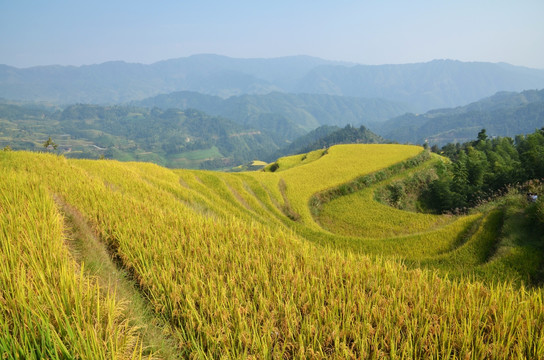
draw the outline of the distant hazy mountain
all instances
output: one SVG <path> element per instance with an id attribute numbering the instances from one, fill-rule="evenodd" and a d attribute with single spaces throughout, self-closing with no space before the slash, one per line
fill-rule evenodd
<path id="1" fill-rule="evenodd" d="M 501 92 L 489 97 L 462 107 L 433 110 L 421 115 L 407 114 L 394 118 L 381 124 L 374 125 L 372 129 L 388 139 L 402 143 L 406 142 L 420 144 L 427 141 L 431 144 L 443 145 L 450 142 L 466 142 L 474 139 L 479 131 L 484 127 L 489 136 L 507 136 L 514 137 L 515 135 L 531 133 L 538 129 L 544 127 L 544 90 L 532 90 L 519 93 L 513 92 Z"/>
<path id="2" fill-rule="evenodd" d="M 457 106 L 472 102 L 500 91 L 520 91 L 530 89 L 544 88 L 544 71 L 502 64 L 437 60 L 426 63 L 370 66 L 333 62 L 311 57 L 301 56 L 270 59 L 238 59 L 215 55 L 197 55 L 189 57 L 163 61 L 148 65 L 113 62 L 79 67 L 67 66 L 45 66 L 22 69 L 0 65 L 0 97 L 17 100 L 49 101 L 59 103 L 116 103 L 142 99 L 164 93 L 179 91 L 193 91 L 225 98 L 235 95 L 250 94 L 265 94 L 275 91 L 291 93 L 323 94 L 370 98 L 381 98 L 406 104 L 414 111 L 422 112 L 432 108 Z"/>
<path id="3" fill-rule="evenodd" d="M 8 99 L 49 101 L 66 104 L 71 103 L 106 103 L 110 104 L 141 99 L 163 93 L 187 90 L 226 97 L 242 94 L 260 94 L 289 89 L 295 86 L 296 82 L 310 71 L 320 65 L 341 63 L 304 56 L 299 56 L 270 59 L 238 59 L 215 55 L 195 55 L 189 57 L 162 61 L 148 65 L 129 63 L 118 61 L 78 67 L 68 66 L 43 66 L 20 69 L 0 64 L 0 96 Z"/>
<path id="4" fill-rule="evenodd" d="M 424 111 L 434 108 L 459 106 L 491 95 L 499 91 L 519 91 L 544 87 L 544 70 L 538 70 L 514 66 L 502 63 L 464 62 L 449 60 L 436 60 L 426 63 L 370 66 L 360 65 L 350 67 L 325 65 L 318 67 L 307 74 L 299 83 L 295 91 L 362 97 L 376 97 L 408 103 L 415 111 Z"/>
<path id="5" fill-rule="evenodd" d="M 235 96 L 225 99 L 219 97 L 192 92 L 176 92 L 169 94 L 160 95 L 133 103 L 139 106 L 186 109 L 191 108 L 198 109 L 212 115 L 221 116 L 250 127 L 279 134 L 285 138 L 291 140 L 322 125 L 332 125 L 343 126 L 347 124 L 358 125 L 384 121 L 409 111 L 408 107 L 399 103 L 378 99 L 346 97 L 317 94 L 290 94 L 275 92 L 264 95 L 247 95 Z"/>

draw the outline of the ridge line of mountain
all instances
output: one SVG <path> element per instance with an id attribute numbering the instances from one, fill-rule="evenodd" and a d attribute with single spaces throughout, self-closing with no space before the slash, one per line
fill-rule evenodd
<path id="1" fill-rule="evenodd" d="M 49 101 L 62 104 L 77 103 L 98 103 L 107 104 L 140 100 L 163 93 L 187 90 L 227 98 L 234 95 L 251 94 L 267 94 L 272 92 L 321 94 L 384 99 L 408 104 L 417 112 L 424 112 L 434 108 L 459 106 L 491 95 L 499 91 L 521 91 L 527 89 L 544 88 L 544 70 L 533 69 L 501 63 L 465 62 L 454 60 L 435 60 L 423 63 L 378 65 L 348 64 L 304 56 L 300 56 L 265 59 L 241 59 L 207 54 L 161 61 L 150 64 L 141 64 L 116 61 L 78 67 L 54 65 L 20 69 L 0 64 L 0 97 L 15 100 Z"/>

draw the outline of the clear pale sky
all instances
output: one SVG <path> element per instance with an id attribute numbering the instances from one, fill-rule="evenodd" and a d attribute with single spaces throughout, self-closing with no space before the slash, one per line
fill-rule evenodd
<path id="1" fill-rule="evenodd" d="M 147 0 L 70 1 L 52 0 L 0 0 L 0 63 L 18 67 L 55 64 L 66 65 L 94 64 L 114 60 L 149 64 L 161 60 L 205 53 L 247 58 L 306 55 L 365 64 L 392 64 L 424 62 L 434 59 L 455 59 L 463 61 L 503 62 L 530 67 L 544 69 L 544 0 L 357 0 L 290 0 L 263 1 L 259 0 Z"/>

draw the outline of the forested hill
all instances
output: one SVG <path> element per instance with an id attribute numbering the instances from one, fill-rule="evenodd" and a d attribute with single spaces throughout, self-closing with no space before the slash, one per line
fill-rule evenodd
<path id="1" fill-rule="evenodd" d="M 0 64 L 0 97 L 15 100 L 48 101 L 64 104 L 77 103 L 105 103 L 110 104 L 143 99 L 163 93 L 187 90 L 224 97 L 246 94 L 267 94 L 271 92 L 323 94 L 382 99 L 409 104 L 412 111 L 423 112 L 434 108 L 459 106 L 472 102 L 500 91 L 521 91 L 527 89 L 544 88 L 544 71 L 503 64 L 435 60 L 427 63 L 370 66 L 333 62 L 311 57 L 301 56 L 270 59 L 238 59 L 215 55 L 196 55 L 191 57 L 163 61 L 148 65 L 127 63 L 120 61 L 78 67 L 70 66 L 44 66 L 21 69 Z"/>
<path id="2" fill-rule="evenodd" d="M 307 147 L 334 132 L 341 130 L 341 128 L 337 126 L 333 126 L 323 125 L 294 140 L 288 145 L 281 148 L 264 160 L 270 161 L 274 161 L 278 158 L 293 154 L 299 154 L 301 150 Z"/>
<path id="3" fill-rule="evenodd" d="M 271 162 L 279 158 L 287 155 L 307 153 L 312 151 L 329 147 L 340 144 L 367 144 L 386 143 L 385 139 L 369 130 L 365 126 L 355 127 L 349 124 L 342 128 L 335 126 L 330 126 L 324 125 L 298 138 L 287 146 L 281 148 L 274 153 L 264 159 Z"/>
<path id="4" fill-rule="evenodd" d="M 254 129 L 250 129 L 222 118 L 210 116 L 197 110 L 183 110 L 176 109 L 162 110 L 157 108 L 151 109 L 123 106 L 74 105 L 61 110 L 52 111 L 45 108 L 0 104 L 0 148 L 8 146 L 13 149 L 44 150 L 43 144 L 49 137 L 58 145 L 57 152 L 69 157 L 95 158 L 102 157 L 121 160 L 149 161 L 172 167 L 207 168 L 225 168 L 266 156 L 284 144 L 281 138 Z"/>
<path id="5" fill-rule="evenodd" d="M 544 90 L 528 90 L 520 93 L 514 92 L 502 92 L 468 105 L 450 109 L 433 110 L 421 115 L 411 114 L 406 114 L 383 123 L 374 125 L 371 129 L 388 139 L 403 143 L 412 143 L 421 144 L 426 141 L 430 144 L 443 145 L 450 142 L 469 142 L 480 129 L 485 128 L 489 136 L 506 136 L 513 137 L 519 134 L 527 134 L 544 126 Z"/>
<path id="6" fill-rule="evenodd" d="M 329 134 L 297 150 L 296 153 L 304 153 L 323 148 L 327 148 L 339 144 L 356 144 L 360 143 L 369 144 L 384 143 L 385 139 L 369 130 L 365 126 L 360 126 L 359 128 L 348 125 L 347 126 Z"/>
<path id="7" fill-rule="evenodd" d="M 313 94 L 290 94 L 275 92 L 264 95 L 248 95 L 234 96 L 227 99 L 223 99 L 217 96 L 206 95 L 194 92 L 183 91 L 160 95 L 132 103 L 139 106 L 158 107 L 165 109 L 172 108 L 192 108 L 201 110 L 209 114 L 221 116 L 251 127 L 280 134 L 290 140 L 322 125 L 338 126 L 342 127 L 347 124 L 360 125 L 367 125 L 373 122 L 380 122 L 405 113 L 411 109 L 407 106 L 396 102 L 373 98 L 360 98 Z"/>
<path id="8" fill-rule="evenodd" d="M 477 206 L 481 201 L 505 191 L 509 187 L 529 181 L 529 185 L 539 185 L 539 179 L 544 179 L 544 126 L 543 128 L 525 136 L 516 136 L 515 141 L 511 138 L 505 137 L 488 138 L 486 130 L 482 129 L 478 134 L 477 140 L 461 144 L 449 144 L 439 149 L 435 146 L 433 150 L 450 158 L 451 162 L 444 164 L 438 172 L 439 178 L 430 183 L 423 197 L 428 207 L 437 211 L 451 211 Z"/>

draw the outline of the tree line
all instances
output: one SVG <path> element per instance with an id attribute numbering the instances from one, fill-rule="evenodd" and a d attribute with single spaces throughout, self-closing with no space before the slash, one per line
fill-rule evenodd
<path id="1" fill-rule="evenodd" d="M 455 212 L 475 206 L 483 200 L 501 192 L 511 185 L 537 179 L 544 179 L 544 127 L 528 135 L 518 135 L 513 139 L 509 137 L 502 137 L 488 138 L 485 128 L 479 132 L 476 140 L 461 144 L 448 144 L 441 148 L 433 146 L 431 150 L 449 158 L 452 162 L 440 164 L 437 169 L 438 179 L 432 181 L 422 195 L 423 200 L 428 208 L 437 212 Z"/>

